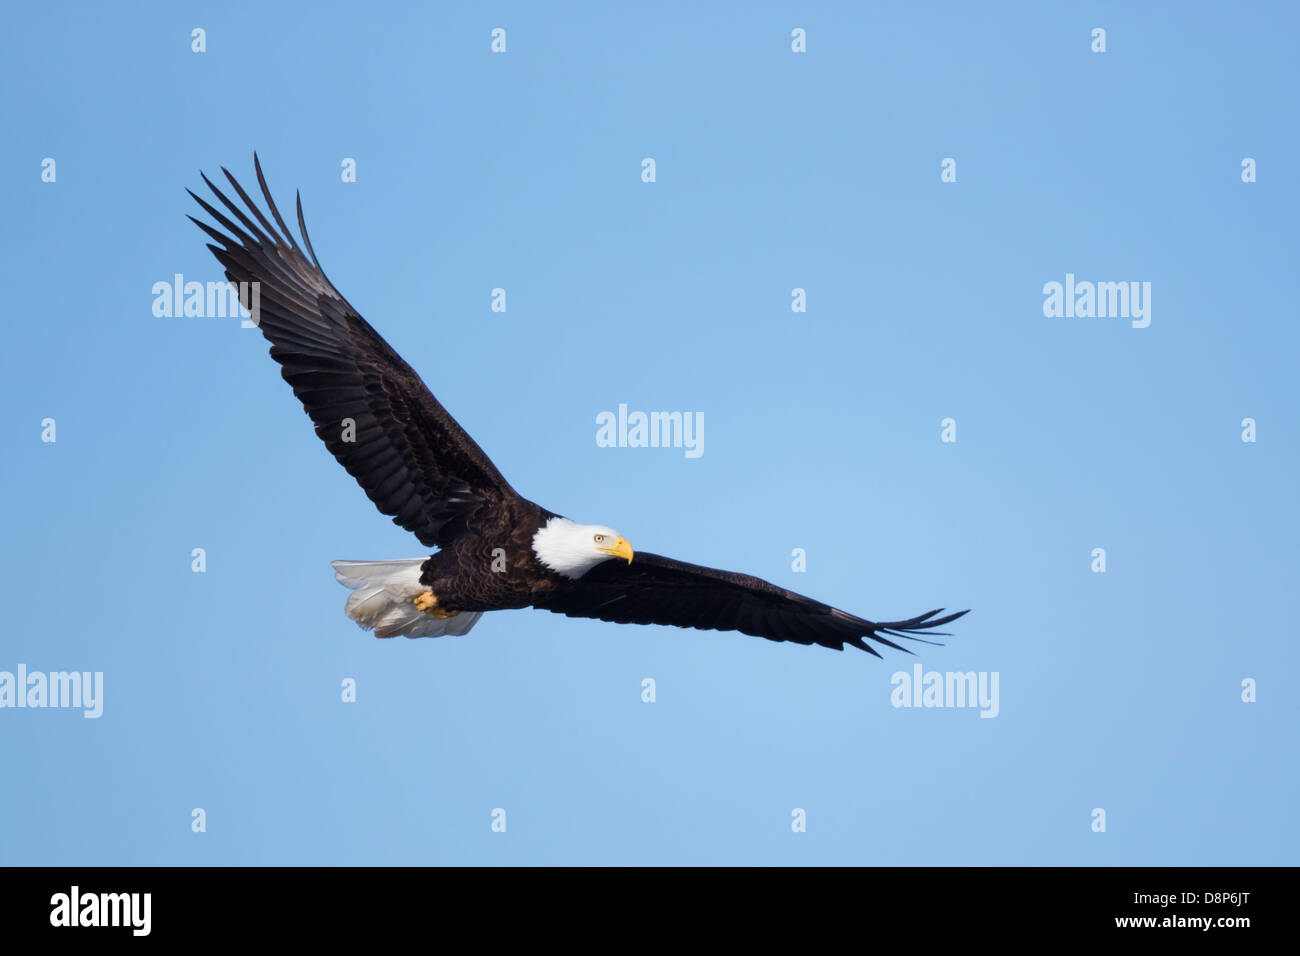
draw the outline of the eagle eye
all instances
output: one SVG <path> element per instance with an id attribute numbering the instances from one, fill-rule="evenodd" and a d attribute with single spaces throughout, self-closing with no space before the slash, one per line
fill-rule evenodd
<path id="1" fill-rule="evenodd" d="M 594 539 L 596 543 L 601 543 L 605 540 L 605 535 L 597 534 Z"/>

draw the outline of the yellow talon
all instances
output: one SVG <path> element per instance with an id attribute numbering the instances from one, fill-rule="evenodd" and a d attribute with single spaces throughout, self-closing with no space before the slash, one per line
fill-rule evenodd
<path id="1" fill-rule="evenodd" d="M 419 611 L 430 614 L 439 619 L 448 619 L 456 616 L 461 612 L 444 610 L 439 608 L 437 598 L 431 590 L 426 590 L 415 597 L 412 601 Z"/>

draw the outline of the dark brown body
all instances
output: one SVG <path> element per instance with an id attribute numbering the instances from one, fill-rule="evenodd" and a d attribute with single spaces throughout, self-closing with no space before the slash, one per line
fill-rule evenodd
<path id="1" fill-rule="evenodd" d="M 545 600 L 571 582 L 539 563 L 533 549 L 533 536 L 555 515 L 526 499 L 515 498 L 504 502 L 499 509 L 479 513 L 482 519 L 469 521 L 465 530 L 423 564 L 420 583 L 432 589 L 443 611 L 469 612 L 529 607 Z"/>

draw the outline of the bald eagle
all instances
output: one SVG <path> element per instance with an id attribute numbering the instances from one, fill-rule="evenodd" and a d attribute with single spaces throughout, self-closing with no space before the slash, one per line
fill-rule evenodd
<path id="1" fill-rule="evenodd" d="M 920 640 L 967 612 L 943 615 L 943 608 L 902 621 L 880 623 L 861 618 L 751 576 L 694 565 L 634 549 L 617 531 L 604 525 L 582 524 L 552 512 L 517 494 L 483 451 L 433 396 L 420 378 L 326 278 L 311 245 L 298 196 L 296 238 L 274 203 L 255 153 L 255 170 L 266 209 L 265 213 L 225 168 L 221 169 L 239 201 L 231 200 L 205 174 L 200 174 L 221 208 L 186 190 L 222 229 L 189 216 L 214 242 L 208 244 L 231 283 L 258 290 L 256 324 L 271 344 L 270 353 L 314 424 L 317 435 L 380 510 L 436 554 L 397 561 L 333 561 L 337 580 L 351 590 L 345 614 L 378 637 L 465 635 L 485 612 L 528 607 L 604 621 L 739 632 L 768 639 L 842 650 L 846 644 L 880 657 L 868 640 L 903 651 L 890 637 Z"/>

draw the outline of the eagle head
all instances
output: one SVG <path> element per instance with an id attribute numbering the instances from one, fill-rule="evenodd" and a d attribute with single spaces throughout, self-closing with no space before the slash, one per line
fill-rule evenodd
<path id="1" fill-rule="evenodd" d="M 553 517 L 535 533 L 532 546 L 534 553 L 540 563 L 560 575 L 576 580 L 596 565 L 611 558 L 624 558 L 630 565 L 634 556 L 634 551 L 628 542 L 614 530 L 606 526 L 578 524 L 566 518 Z"/>

